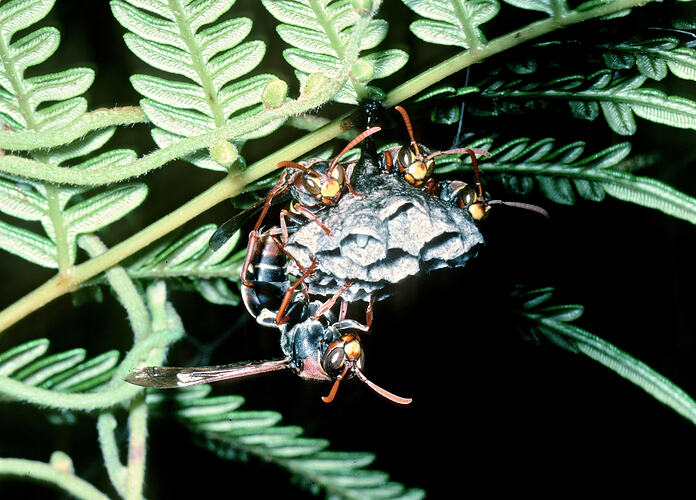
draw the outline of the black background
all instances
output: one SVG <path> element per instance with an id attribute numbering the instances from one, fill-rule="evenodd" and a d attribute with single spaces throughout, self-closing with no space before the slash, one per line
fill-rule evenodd
<path id="1" fill-rule="evenodd" d="M 216 386 L 216 394 L 236 393 L 246 397 L 245 410 L 280 410 L 284 424 L 304 427 L 307 436 L 331 439 L 331 450 L 372 451 L 378 456 L 372 467 L 389 472 L 393 480 L 426 490 L 432 499 L 478 490 L 553 495 L 568 491 L 594 491 L 601 486 L 624 492 L 654 484 L 684 486 L 691 483 L 683 453 L 693 450 L 696 440 L 693 425 L 630 383 L 588 358 L 521 339 L 508 294 L 516 284 L 557 287 L 554 303 L 582 303 L 587 311 L 576 323 L 648 364 L 691 394 L 696 394 L 694 371 L 694 255 L 696 235 L 691 224 L 648 209 L 608 198 L 600 204 L 579 200 L 572 208 L 554 204 L 535 193 L 524 201 L 544 205 L 552 215 L 548 221 L 532 213 L 500 207 L 481 226 L 487 245 L 466 269 L 444 270 L 402 284 L 394 297 L 377 305 L 372 333 L 365 341 L 368 377 L 389 390 L 415 399 L 409 408 L 394 407 L 357 383 L 343 384 L 334 404 L 326 405 L 319 398 L 328 392 L 328 385 L 306 383 L 289 373 Z M 146 495 L 150 499 L 244 494 L 244 498 L 264 497 L 305 498 L 312 495 L 291 483 L 288 472 L 252 458 L 248 463 L 227 462 L 194 445 L 186 431 L 168 419 L 151 419 Z M 150 71 L 125 48 L 121 32 L 104 2 L 59 2 L 45 23 L 61 29 L 64 41 L 51 62 L 58 69 L 86 64 L 97 69 L 96 81 L 88 95 L 91 108 L 136 104 L 139 99 L 127 80 L 130 74 Z M 94 416 L 79 414 L 74 425 L 50 426 L 41 410 L 26 405 L 3 404 L 0 414 L 0 456 L 47 460 L 54 449 L 71 454 L 78 474 L 114 498 L 97 446 Z M 60 297 L 0 336 L 0 351 L 33 338 L 50 337 L 53 352 L 85 345 L 92 356 L 112 348 L 127 350 L 131 339 L 123 312 L 108 293 L 105 302 L 73 308 L 70 297 Z M 216 307 L 192 293 L 173 292 L 172 299 L 190 335 L 203 343 L 225 338 L 210 363 L 279 357 L 274 331 L 261 330 L 242 309 Z M 177 207 L 221 177 L 177 161 L 147 176 L 151 194 L 142 208 L 102 233 L 109 246 Z M 508 138 L 558 136 L 560 141 L 586 140 L 589 154 L 621 141 L 600 118 L 593 123 L 577 122 L 567 111 L 556 114 L 539 113 L 504 119 L 467 118 L 464 125 L 466 132 L 499 132 Z M 653 176 L 694 196 L 693 132 L 660 127 L 639 119 L 633 154 L 659 153 L 662 159 L 640 175 Z M 386 2 L 380 16 L 393 22 L 384 48 L 402 48 L 412 53 L 410 63 L 394 78 L 377 83 L 386 90 L 456 51 L 415 42 L 408 32 L 409 11 L 399 2 Z M 7 305 L 50 278 L 51 274 L 4 253 L 0 295 Z M 434 149 L 449 148 L 455 129 L 427 125 L 427 110 L 409 104 L 418 137 Z M 256 20 L 252 37 L 284 47 L 274 36 L 275 21 L 255 2 L 239 2 L 236 13 Z M 61 498 L 55 489 L 1 479 L 1 498 Z M 303 134 L 292 130 L 250 143 L 244 151 L 249 164 Z M 121 130 L 110 144 L 147 153 L 152 147 L 146 126 Z M 278 52 L 268 51 L 263 68 L 292 83 L 296 80 Z M 172 350 L 170 364 L 186 363 L 201 353 L 186 340 Z M 227 219 L 229 207 L 223 204 L 198 218 L 186 228 Z M 631 27 L 638 35 L 661 6 L 633 18 Z M 493 182 L 486 185 L 495 197 L 514 199 Z M 589 24 L 564 35 L 581 37 L 594 29 Z M 334 117 L 348 108 L 330 105 L 321 112 Z M 491 23 L 490 39 L 509 27 Z M 485 64 L 472 68 L 472 79 L 488 70 Z M 465 75 L 455 75 L 450 83 L 461 86 Z M 402 141 L 402 129 L 387 132 Z M 693 85 L 680 94 L 694 97 Z"/>

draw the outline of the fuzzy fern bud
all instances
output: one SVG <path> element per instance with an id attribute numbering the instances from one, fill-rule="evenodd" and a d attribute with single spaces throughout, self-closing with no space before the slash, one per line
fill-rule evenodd
<path id="1" fill-rule="evenodd" d="M 65 453 L 61 451 L 54 451 L 51 455 L 49 462 L 51 466 L 61 472 L 68 474 L 74 475 L 74 467 L 73 462 L 70 456 Z"/>
<path id="2" fill-rule="evenodd" d="M 210 148 L 210 157 L 219 164 L 228 169 L 238 158 L 238 153 L 236 148 L 232 143 L 225 139 L 221 139 L 212 144 Z"/>
<path id="3" fill-rule="evenodd" d="M 266 108 L 275 108 L 281 105 L 285 100 L 287 96 L 288 86 L 286 82 L 278 78 L 274 78 L 267 83 L 263 90 L 261 98 L 263 103 Z"/>
<path id="4" fill-rule="evenodd" d="M 372 62 L 362 59 L 358 59 L 353 65 L 351 69 L 351 73 L 353 77 L 362 82 L 367 82 L 371 80 L 374 76 L 374 65 Z"/>
<path id="5" fill-rule="evenodd" d="M 360 14 L 368 14 L 373 9 L 373 4 L 372 0 L 351 0 L 351 6 Z"/>
<path id="6" fill-rule="evenodd" d="M 320 91 L 324 86 L 328 84 L 328 78 L 323 73 L 317 72 L 309 75 L 302 85 L 301 91 L 301 95 L 305 96 L 314 94 Z"/>

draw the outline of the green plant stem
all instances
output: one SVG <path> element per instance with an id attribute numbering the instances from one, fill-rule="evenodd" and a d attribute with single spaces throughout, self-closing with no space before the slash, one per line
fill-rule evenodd
<path id="1" fill-rule="evenodd" d="M 137 500 L 142 499 L 145 471 L 148 408 L 145 399 L 145 392 L 143 389 L 140 394 L 131 401 L 130 411 L 128 420 L 129 428 L 129 446 L 125 493 L 125 500 Z"/>
<path id="2" fill-rule="evenodd" d="M 83 136 L 92 131 L 99 129 L 117 125 L 132 125 L 138 123 L 144 123 L 148 121 L 140 107 L 134 106 L 127 106 L 108 109 L 101 109 L 86 113 L 77 119 L 67 127 L 61 127 L 39 132 L 33 131 L 18 132 L 0 131 L 0 149 L 29 151 L 39 149 L 45 149 L 66 144 Z"/>
<path id="3" fill-rule="evenodd" d="M 84 480 L 74 475 L 60 470 L 46 463 L 30 460 L 10 458 L 0 458 L 0 475 L 10 475 L 33 481 L 37 480 L 48 483 L 60 488 L 69 494 L 79 499 L 90 500 L 110 500 L 106 495 Z"/>
<path id="4" fill-rule="evenodd" d="M 144 338 L 151 332 L 150 321 L 150 316 L 146 306 L 132 280 L 126 271 L 121 266 L 116 266 L 106 271 L 105 275 L 109 284 L 116 294 L 119 300 L 127 312 L 130 324 L 134 334 L 134 343 L 136 343 Z M 92 259 L 93 258 L 104 253 L 109 250 L 96 235 L 81 235 L 78 239 L 78 245 L 86 251 Z"/>
<path id="5" fill-rule="evenodd" d="M 59 296 L 75 289 L 82 282 L 105 270 L 223 200 L 238 195 L 245 186 L 272 171 L 279 161 L 293 159 L 332 139 L 346 129 L 340 125 L 348 114 L 332 121 L 320 129 L 279 150 L 251 166 L 240 174 L 232 174 L 178 209 L 117 245 L 105 253 L 76 267 L 70 276 L 57 276 L 0 312 L 0 331 L 4 330 L 30 313 Z M 615 2 L 582 12 L 574 11 L 558 18 L 550 18 L 538 21 L 518 30 L 493 40 L 473 55 L 468 51 L 453 57 L 390 91 L 383 103 L 387 106 L 392 106 L 414 95 L 444 78 L 480 60 L 550 32 L 558 28 L 648 3 L 652 0 L 616 0 Z M 182 144 L 218 133 L 229 127 L 224 127 L 218 131 L 180 141 L 177 145 L 161 150 L 135 162 L 142 161 L 157 154 L 178 157 L 170 150 Z M 306 109 L 298 109 L 295 113 L 301 113 Z M 214 142 L 210 140 L 198 147 Z M 68 173 L 71 169 L 58 169 Z"/>
<path id="6" fill-rule="evenodd" d="M 117 422 L 113 414 L 109 412 L 104 412 L 99 415 L 97 422 L 98 439 L 106 470 L 110 480 L 117 492 L 121 497 L 125 497 L 125 489 L 127 470 L 121 462 L 117 445 L 114 433 L 117 427 Z"/>
<path id="7" fill-rule="evenodd" d="M 54 185 L 45 185 L 48 207 L 48 215 L 51 221 L 53 227 L 54 239 L 56 246 L 56 252 L 59 274 L 64 275 L 70 272 L 72 265 L 72 259 L 70 255 L 70 246 L 68 242 L 68 237 L 62 210 L 59 198 L 59 187 Z"/>

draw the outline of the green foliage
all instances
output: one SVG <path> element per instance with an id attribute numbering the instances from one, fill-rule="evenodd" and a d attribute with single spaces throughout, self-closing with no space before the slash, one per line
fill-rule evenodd
<path id="1" fill-rule="evenodd" d="M 565 0 L 403 0 L 402 4 L 372 0 L 265 0 L 251 8 L 226 0 L 112 0 L 108 22 L 124 28 L 123 43 L 147 68 L 128 78 L 140 98 L 138 107 L 89 110 L 86 94 L 94 82 L 115 87 L 121 82 L 99 82 L 104 74 L 87 68 L 56 69 L 61 31 L 51 25 L 54 0 L 11 0 L 0 3 L 0 204 L 0 246 L 13 266 L 14 256 L 57 272 L 54 278 L 0 311 L 0 331 L 8 328 L 57 297 L 81 288 L 83 299 L 106 286 L 126 312 L 127 321 L 90 327 L 89 334 L 109 347 L 71 347 L 49 355 L 49 342 L 80 345 L 60 314 L 16 341 L 10 333 L 0 355 L 0 402 L 8 408 L 23 402 L 77 427 L 68 416 L 85 411 L 81 424 L 95 416 L 100 454 L 113 489 L 123 498 L 142 498 L 145 485 L 157 482 L 156 472 L 146 479 L 149 416 L 177 419 L 195 441 L 223 458 L 253 457 L 287 471 L 313 493 L 324 493 L 330 498 L 422 498 L 421 476 L 406 479 L 416 487 L 391 480 L 388 473 L 367 468 L 377 456 L 371 452 L 329 451 L 329 439 L 302 437 L 304 427 L 314 432 L 314 421 L 284 426 L 278 411 L 239 410 L 245 399 L 239 395 L 210 396 L 208 386 L 164 394 L 145 391 L 122 380 L 133 368 L 163 363 L 169 347 L 209 318 L 196 314 L 180 317 L 174 305 L 186 311 L 182 297 L 199 297 L 222 308 L 221 317 L 243 316 L 237 283 L 245 252 L 239 233 L 214 253 L 207 244 L 217 225 L 198 221 L 173 237 L 174 231 L 219 202 L 245 193 L 234 202 L 240 208 L 269 189 L 277 162 L 309 156 L 331 156 L 338 146 L 330 140 L 354 137 L 355 105 L 368 98 L 380 98 L 390 107 L 412 98 L 414 129 L 432 133 L 426 142 L 457 135 L 456 147 L 486 148 L 492 155 L 479 163 L 484 185 L 494 179 L 517 197 L 539 195 L 557 204 L 570 206 L 616 198 L 696 225 L 696 198 L 669 185 L 695 158 L 691 152 L 672 154 L 672 138 L 696 130 L 696 102 L 691 99 L 696 73 L 696 50 L 673 30 L 659 39 L 648 29 L 664 22 L 641 17 L 644 0 L 591 0 L 571 9 Z M 525 335 L 583 354 L 615 372 L 696 424 L 696 404 L 686 392 L 636 358 L 574 324 L 584 312 L 580 305 L 548 305 L 553 289 L 519 289 L 514 296 L 513 316 Z M 56 451 L 48 462 L 0 458 L 0 475 L 41 479 L 79 498 L 106 498 L 79 475 L 86 459 Z M 412 436 L 443 430 L 448 438 L 432 437 L 433 447 L 471 429 L 434 409 L 434 423 L 414 422 L 402 446 L 421 461 L 423 451 L 408 449 Z M 460 363 L 464 348 L 455 356 L 445 353 L 436 359 L 409 358 L 404 369 L 431 380 L 441 365 Z M 471 178 L 471 161 L 467 154 L 437 157 L 437 178 Z M 370 447 L 360 432 L 374 423 L 372 413 L 358 419 L 321 422 L 349 435 L 351 446 Z M 163 171 L 167 187 L 144 175 L 177 159 L 226 175 L 188 168 L 181 183 Z M 144 123 L 154 143 L 132 144 L 133 150 L 106 146 L 113 139 L 131 142 L 124 127 Z M 201 181 L 211 188 L 186 203 L 170 193 Z M 149 188 L 171 213 L 146 226 L 158 211 L 143 207 Z M 643 148 L 644 134 L 657 128 L 670 131 L 661 145 Z M 479 297 L 460 283 L 451 292 L 474 308 Z M 426 309 L 415 312 L 433 321 L 453 315 Z M 387 126 L 375 139 L 381 145 L 397 137 Z M 526 9 L 535 21 L 521 27 L 517 9 Z M 129 456 L 123 463 L 120 438 L 127 433 Z M 630 165 L 654 167 L 647 176 L 636 175 Z M 396 342 L 392 332 L 385 331 L 374 342 Z M 609 126 L 585 128 L 601 114 Z M 122 350 L 129 326 L 134 340 L 127 353 Z M 460 52 L 446 60 L 440 53 L 443 45 Z M 8 283 L 16 299 L 27 284 Z M 602 251 L 602 259 L 620 264 L 621 257 Z M 273 24 L 267 33 L 257 18 L 265 16 Z M 295 85 L 276 77 L 294 71 Z M 507 123 L 523 115 L 524 130 Z M 532 125 L 536 113 L 550 126 Z M 189 294 L 168 295 L 168 290 L 184 288 Z M 610 276 L 592 276 L 597 282 L 611 282 Z M 390 423 L 408 413 L 389 414 Z M 81 62 L 88 53 L 68 56 Z M 96 234 L 115 244 L 109 249 Z M 67 21 L 61 36 L 71 35 Z"/>
<path id="2" fill-rule="evenodd" d="M 631 143 L 620 143 L 583 158 L 585 143 L 580 141 L 558 147 L 552 137 L 533 142 L 528 138 L 518 138 L 497 147 L 492 138 L 482 138 L 465 146 L 488 149 L 492 155 L 491 159 L 482 158 L 480 168 L 482 172 L 500 173 L 504 185 L 511 191 L 522 195 L 531 193 L 535 180 L 542 194 L 553 202 L 566 205 L 574 205 L 577 195 L 586 200 L 601 202 L 607 194 L 619 199 L 661 211 L 666 214 L 683 219 L 696 224 L 696 199 L 652 178 L 638 176 L 616 169 L 630 153 Z M 471 162 L 468 155 L 453 155 L 436 158 L 437 173 L 445 173 L 458 170 L 467 171 L 471 169 Z"/>
<path id="3" fill-rule="evenodd" d="M 457 0 L 452 2 L 445 0 L 430 1 L 426 0 L 404 0 L 405 4 L 419 15 L 428 19 L 414 21 L 410 26 L 411 31 L 419 38 L 427 42 L 445 45 L 453 45 L 469 49 L 476 48 L 487 42 L 483 33 L 478 27 L 496 16 L 500 8 L 499 3 L 495 0 Z"/>
<path id="4" fill-rule="evenodd" d="M 177 142 L 182 137 L 197 135 L 254 115 L 262 111 L 261 94 L 273 75 L 265 74 L 239 80 L 260 63 L 265 53 L 265 44 L 259 40 L 242 43 L 252 29 L 252 19 L 236 18 L 212 24 L 232 6 L 235 0 L 213 0 L 191 3 L 180 1 L 166 3 L 130 1 L 126 2 L 116 0 L 111 3 L 114 16 L 130 32 L 123 37 L 131 51 L 153 67 L 185 78 L 193 83 L 171 80 L 145 75 L 134 75 L 131 79 L 134 88 L 145 97 L 141 102 L 143 110 L 151 122 L 158 127 L 152 130 L 153 139 L 162 148 Z M 186 158 L 197 166 L 214 170 L 227 170 L 224 166 L 213 160 L 204 152 L 197 152 Z M 267 135 L 281 125 L 282 120 L 278 120 L 236 139 L 240 143 L 249 138 Z"/>
<path id="5" fill-rule="evenodd" d="M 67 392 L 83 392 L 97 388 L 107 382 L 112 376 L 119 357 L 119 351 L 110 351 L 84 362 L 86 355 L 85 350 L 80 348 L 48 356 L 44 356 L 49 347 L 50 340 L 46 339 L 38 339 L 15 347 L 4 353 L 0 354 L 0 375 L 12 378 L 24 384 L 54 391 Z"/>
<path id="6" fill-rule="evenodd" d="M 610 343 L 570 323 L 582 317 L 583 307 L 579 305 L 547 305 L 553 294 L 552 288 L 530 290 L 517 290 L 514 297 L 519 301 L 518 314 L 529 321 L 528 333 L 535 339 L 543 338 L 571 352 L 581 353 L 602 364 L 641 388 L 691 421 L 696 423 L 696 402 L 680 388 L 645 364 L 629 355 Z"/>
<path id="7" fill-rule="evenodd" d="M 239 241 L 240 232 L 238 232 L 217 250 L 212 251 L 208 243 L 216 229 L 216 225 L 205 225 L 179 239 L 170 239 L 156 245 L 131 263 L 127 264 L 126 270 L 131 277 L 137 279 L 171 279 L 180 278 L 189 283 L 207 300 L 215 304 L 235 306 L 239 304 L 239 297 L 227 282 L 230 280 L 238 281 L 245 250 L 233 252 Z"/>
<path id="8" fill-rule="evenodd" d="M 388 474 L 381 471 L 364 469 L 376 459 L 372 453 L 327 451 L 328 440 L 300 437 L 303 431 L 301 427 L 277 425 L 283 416 L 274 411 L 241 411 L 237 409 L 244 404 L 244 398 L 237 396 L 209 396 L 210 386 L 206 385 L 182 390 L 172 397 L 161 392 L 148 392 L 147 404 L 156 411 L 169 407 L 168 403 L 174 402 L 174 415 L 191 432 L 198 436 L 203 445 L 223 458 L 239 458 L 240 454 L 255 456 L 267 462 L 275 463 L 291 471 L 300 482 L 315 490 L 321 488 L 341 498 L 358 498 L 413 499 L 424 498 L 424 491 L 416 489 L 405 489 L 403 485 L 388 480 Z"/>

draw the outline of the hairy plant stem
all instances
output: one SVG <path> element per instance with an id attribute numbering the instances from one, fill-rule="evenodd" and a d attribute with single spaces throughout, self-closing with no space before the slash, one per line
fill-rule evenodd
<path id="1" fill-rule="evenodd" d="M 145 475 L 145 469 L 148 409 L 145 400 L 145 391 L 143 390 L 131 401 L 128 421 L 129 429 L 129 445 L 125 492 L 125 500 L 137 500 L 142 499 L 143 488 Z"/>
<path id="2" fill-rule="evenodd" d="M 134 337 L 134 343 L 137 343 L 151 333 L 151 319 L 146 305 L 132 280 L 126 271 L 121 266 L 116 266 L 106 271 L 105 276 L 109 284 L 116 294 L 120 302 L 126 310 Z M 78 237 L 78 243 L 89 255 L 92 258 L 105 253 L 108 249 L 97 236 L 91 234 Z"/>
<path id="3" fill-rule="evenodd" d="M 29 151 L 40 149 L 47 149 L 65 144 L 80 138 L 92 131 L 111 126 L 122 125 L 133 125 L 139 123 L 144 123 L 148 121 L 140 107 L 134 106 L 127 106 L 108 109 L 100 109 L 86 113 L 71 123 L 69 127 L 61 127 L 39 132 L 33 131 L 16 132 L 0 131 L 0 149 L 12 150 Z"/>
<path id="4" fill-rule="evenodd" d="M 126 494 L 125 486 L 127 474 L 127 470 L 120 460 L 118 448 L 114 433 L 117 427 L 117 421 L 112 412 L 104 412 L 99 415 L 97 422 L 97 428 L 100 447 L 109 479 L 119 495 L 124 498 Z"/>
<path id="5" fill-rule="evenodd" d="M 334 120 L 315 132 L 311 133 L 250 166 L 243 172 L 234 172 L 186 204 L 117 245 L 107 252 L 76 267 L 70 276 L 57 276 L 0 312 L 0 332 L 48 302 L 63 294 L 73 290 L 82 282 L 105 270 L 225 199 L 236 196 L 248 184 L 273 171 L 279 161 L 293 159 L 332 139 L 344 131 L 340 124 L 349 114 L 345 114 Z M 409 98 L 454 73 L 484 59 L 559 28 L 646 4 L 654 0 L 618 0 L 583 12 L 573 11 L 533 23 L 491 41 L 474 52 L 466 51 L 443 62 L 399 86 L 387 94 L 384 104 L 390 107 Z M 173 159 L 206 146 L 218 139 L 233 137 L 228 125 L 204 135 L 184 139 L 175 145 L 160 150 L 129 164 L 129 175 L 140 175 Z M 343 68 L 342 81 L 336 90 L 340 89 L 351 68 Z M 293 114 L 303 112 L 307 107 L 298 106 L 297 110 L 286 110 Z M 367 25 L 369 18 L 361 17 L 362 29 Z M 356 58 L 359 41 L 352 40 Z M 363 33 L 356 24 L 354 35 Z M 61 172 L 80 172 L 56 167 Z M 78 182 L 74 179 L 58 182 Z"/>
<path id="6" fill-rule="evenodd" d="M 0 458 L 0 476 L 5 475 L 15 476 L 29 480 L 46 482 L 60 488 L 69 494 L 79 499 L 90 500 L 111 500 L 106 495 L 87 482 L 73 474 L 59 470 L 51 465 L 41 462 L 30 460 L 10 458 Z"/>

